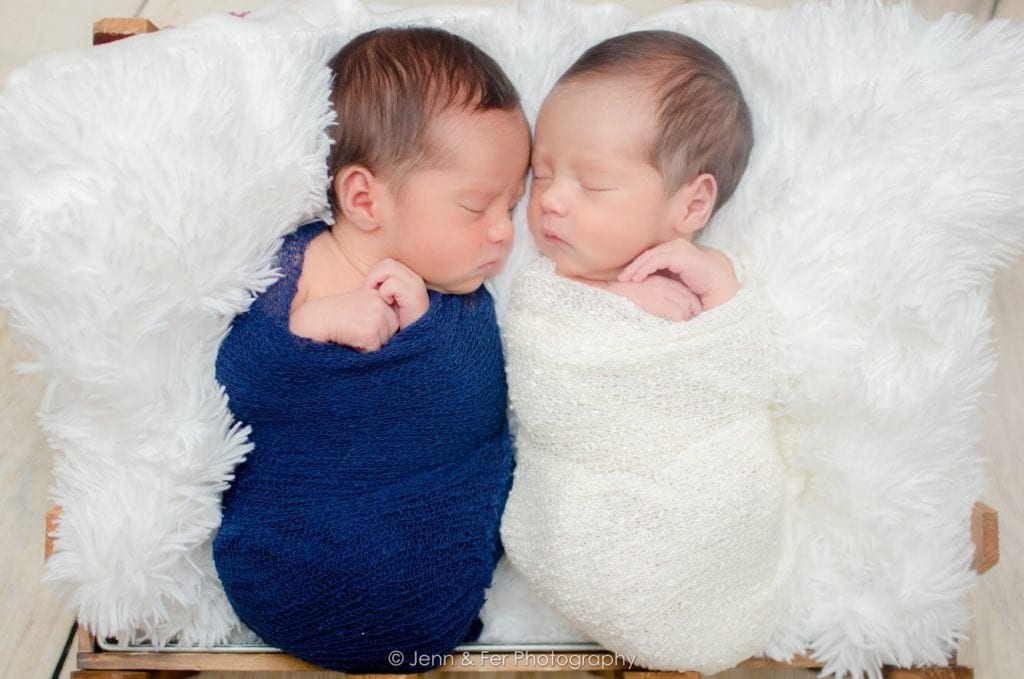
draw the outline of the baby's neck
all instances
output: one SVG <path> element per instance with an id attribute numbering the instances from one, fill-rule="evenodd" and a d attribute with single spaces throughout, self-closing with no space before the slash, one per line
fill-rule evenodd
<path id="1" fill-rule="evenodd" d="M 555 270 L 556 275 L 577 282 L 582 283 L 603 289 L 608 287 L 617 280 L 618 275 L 624 269 L 619 269 L 615 271 L 601 272 L 596 274 L 592 274 L 586 277 L 569 274 L 559 271 L 556 265 Z"/>
<path id="2" fill-rule="evenodd" d="M 375 234 L 369 234 L 340 217 L 329 229 L 325 245 L 336 258 L 341 269 L 347 275 L 362 281 L 373 266 L 391 255 L 383 250 L 379 238 L 374 238 Z"/>
<path id="3" fill-rule="evenodd" d="M 585 284 L 602 289 L 608 289 L 613 282 L 609 280 L 585 278 L 573 276 L 563 276 L 563 277 L 573 281 Z"/>

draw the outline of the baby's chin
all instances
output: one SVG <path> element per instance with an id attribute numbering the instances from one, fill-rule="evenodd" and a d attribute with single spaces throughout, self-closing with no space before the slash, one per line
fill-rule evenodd
<path id="1" fill-rule="evenodd" d="M 566 278 L 588 281 L 616 281 L 619 274 L 625 268 L 623 266 L 612 269 L 603 270 L 584 265 L 569 258 L 555 254 L 545 253 L 541 253 L 553 260 L 555 267 L 555 273 L 559 276 Z"/>
<path id="2" fill-rule="evenodd" d="M 428 288 L 444 294 L 462 295 L 472 293 L 479 289 L 490 276 L 478 276 L 464 281 L 441 283 L 427 283 Z"/>

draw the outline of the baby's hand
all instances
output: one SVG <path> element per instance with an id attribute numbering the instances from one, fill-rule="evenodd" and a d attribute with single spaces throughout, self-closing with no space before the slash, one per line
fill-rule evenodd
<path id="1" fill-rule="evenodd" d="M 660 275 L 652 275 L 639 282 L 611 282 L 606 289 L 611 292 L 625 297 L 650 314 L 673 321 L 687 321 L 697 316 L 702 310 L 701 302 L 697 295 L 678 280 Z"/>
<path id="2" fill-rule="evenodd" d="M 733 267 L 729 259 L 719 251 L 698 246 L 685 239 L 676 239 L 661 244 L 640 254 L 619 274 L 619 281 L 641 282 L 656 272 L 665 270 L 678 277 L 685 286 L 699 297 L 704 310 L 708 310 L 729 300 L 736 294 L 740 287 Z"/>
<path id="3" fill-rule="evenodd" d="M 374 289 L 363 288 L 349 292 L 310 300 L 291 312 L 288 326 L 293 334 L 322 342 L 330 342 L 350 347 L 359 351 L 370 352 L 380 349 L 399 329 L 399 315 Z"/>
<path id="4" fill-rule="evenodd" d="M 422 278 L 402 263 L 392 259 L 384 259 L 368 271 L 364 284 L 366 288 L 377 292 L 383 301 L 396 311 L 398 317 L 400 329 L 406 328 L 424 315 L 429 308 L 429 298 L 425 284 Z"/>

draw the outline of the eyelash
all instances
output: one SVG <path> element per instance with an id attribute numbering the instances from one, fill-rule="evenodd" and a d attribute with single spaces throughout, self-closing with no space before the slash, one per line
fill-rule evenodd
<path id="1" fill-rule="evenodd" d="M 610 188 L 605 188 L 593 187 L 582 184 L 580 184 L 581 188 L 587 191 L 594 192 L 603 192 L 610 191 Z M 551 177 L 545 176 L 539 176 L 535 173 L 533 176 L 533 181 L 534 183 L 546 181 L 550 181 Z"/>
<path id="2" fill-rule="evenodd" d="M 482 215 L 486 213 L 486 210 L 475 210 L 462 205 L 460 205 L 463 209 L 472 214 L 477 215 Z M 518 202 L 511 207 L 507 209 L 507 213 L 509 216 L 511 218 L 518 204 Z"/>

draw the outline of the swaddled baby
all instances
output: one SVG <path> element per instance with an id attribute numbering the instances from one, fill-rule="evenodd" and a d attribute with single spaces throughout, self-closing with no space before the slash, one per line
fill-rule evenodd
<path id="1" fill-rule="evenodd" d="M 701 43 L 673 32 L 640 32 L 613 38 L 590 49 L 563 75 L 542 106 L 536 126 L 529 219 L 531 233 L 542 255 L 515 281 L 503 329 L 511 405 L 516 421 L 517 469 L 502 523 L 502 537 L 509 560 L 539 594 L 592 639 L 650 669 L 717 672 L 765 649 L 782 612 L 791 555 L 783 466 L 770 419 L 769 325 L 753 281 L 739 281 L 731 260 L 722 253 L 693 243 L 693 237 L 737 187 L 752 146 L 751 118 L 736 81 L 721 59 Z"/>
<path id="2" fill-rule="evenodd" d="M 521 196 L 528 160 L 530 135 L 513 86 L 492 59 L 463 38 L 434 29 L 384 29 L 356 37 L 333 60 L 333 102 L 338 118 L 330 161 L 333 226 L 313 222 L 286 238 L 276 261 L 283 276 L 235 320 L 217 358 L 217 376 L 227 392 L 232 413 L 251 430 L 252 450 L 223 498 L 223 521 L 214 543 L 215 565 L 229 600 L 240 618 L 266 642 L 319 665 L 349 673 L 427 671 L 459 643 L 479 633 L 478 611 L 500 552 L 498 530 L 512 469 L 501 346 L 491 297 L 479 286 L 503 266 L 512 237 L 511 211 Z"/>

